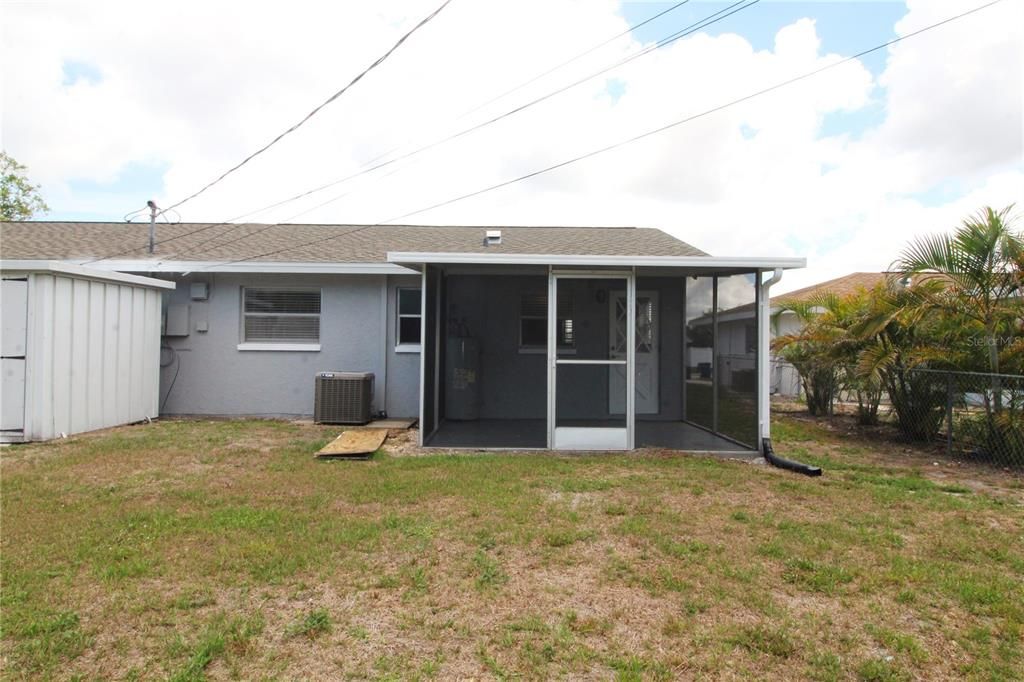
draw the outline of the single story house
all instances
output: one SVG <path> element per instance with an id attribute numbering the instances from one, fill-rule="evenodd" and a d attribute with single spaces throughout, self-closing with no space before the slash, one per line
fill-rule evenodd
<path id="1" fill-rule="evenodd" d="M 416 417 L 424 446 L 525 449 L 624 450 L 646 446 L 703 451 L 758 452 L 769 433 L 769 290 L 786 269 L 804 267 L 804 258 L 714 257 L 655 228 L 499 227 L 218 224 L 158 224 L 155 253 L 148 253 L 148 225 L 125 223 L 31 222 L 0 224 L 0 253 L 4 259 L 61 261 L 86 267 L 173 281 L 177 288 L 165 291 L 159 406 L 162 415 L 308 416 L 314 412 L 314 377 L 324 370 L 374 373 L 373 412 L 394 417 Z M 748 305 L 744 344 L 724 344 L 722 312 Z"/>

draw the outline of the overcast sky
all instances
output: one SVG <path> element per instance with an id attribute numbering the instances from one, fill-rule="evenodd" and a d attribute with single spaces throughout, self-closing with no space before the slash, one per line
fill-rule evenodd
<path id="1" fill-rule="evenodd" d="M 422 224 L 631 225 L 659 227 L 715 255 L 807 256 L 808 270 L 788 273 L 779 292 L 857 270 L 883 270 L 913 235 L 949 230 L 965 215 L 984 205 L 1024 204 L 1022 2 L 1006 0 L 994 7 L 813 78 L 571 166 L 407 219 Z M 3 58 L 2 147 L 29 168 L 57 219 L 118 220 L 150 198 L 166 206 L 195 191 L 296 121 L 357 74 L 441 1 L 397 2 L 12 2 L 0 2 Z M 542 168 L 725 103 L 974 7 L 985 0 L 763 2 L 470 135 L 249 219 L 257 221 L 376 223 Z M 224 221 L 351 174 L 386 152 L 413 149 L 499 114 L 593 73 L 723 8 L 724 3 L 693 1 L 480 110 L 465 112 L 665 9 L 674 3 L 550 0 L 455 0 L 380 67 L 295 133 L 181 210 L 184 221 Z"/>

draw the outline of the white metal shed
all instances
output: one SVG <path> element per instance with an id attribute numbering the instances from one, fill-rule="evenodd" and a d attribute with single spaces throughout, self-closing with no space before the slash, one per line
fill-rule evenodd
<path id="1" fill-rule="evenodd" d="M 159 415 L 159 377 L 162 289 L 174 289 L 174 283 L 53 261 L 0 260 L 0 283 L 2 287 L 0 349 L 2 387 L 0 391 L 0 442 L 36 441 L 134 422 Z"/>

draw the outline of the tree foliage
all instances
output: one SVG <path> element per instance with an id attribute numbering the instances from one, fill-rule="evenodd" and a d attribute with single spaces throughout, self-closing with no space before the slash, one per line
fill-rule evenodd
<path id="1" fill-rule="evenodd" d="M 5 152 L 0 151 L 0 221 L 22 221 L 29 220 L 38 214 L 47 212 L 49 209 L 40 194 L 40 186 L 31 184 L 26 175 L 27 168 L 19 163 Z"/>
<path id="2" fill-rule="evenodd" d="M 880 292 L 862 289 L 847 296 L 839 297 L 829 293 L 819 295 L 805 302 L 798 302 L 783 306 L 779 313 L 786 311 L 794 313 L 803 325 L 797 333 L 776 338 L 774 345 L 784 358 L 798 369 L 806 396 L 809 410 L 813 415 L 833 413 L 835 399 L 841 394 L 849 394 L 855 397 L 858 407 L 858 418 L 861 423 L 871 424 L 876 422 L 880 395 L 880 384 L 874 377 L 856 371 L 859 356 L 866 346 L 866 342 L 850 333 L 850 329 L 867 315 L 874 297 Z"/>
<path id="3" fill-rule="evenodd" d="M 1016 349 L 1008 347 L 1014 336 L 1020 332 L 1024 311 L 1021 264 L 1024 260 L 1024 237 L 1011 229 L 1011 205 L 999 211 L 987 206 L 967 219 L 952 234 L 918 238 L 909 245 L 895 265 L 905 277 L 919 276 L 925 281 L 938 280 L 943 286 L 914 288 L 915 305 L 928 312 L 943 316 L 962 325 L 962 333 L 980 340 L 988 371 L 999 374 L 1005 354 L 1011 363 Z"/>
<path id="4" fill-rule="evenodd" d="M 812 300 L 783 306 L 804 322 L 801 331 L 775 339 L 774 346 L 801 374 L 811 414 L 831 413 L 835 395 L 855 397 L 860 422 L 875 423 L 882 394 L 888 397 L 900 429 L 909 439 L 924 440 L 933 437 L 943 420 L 948 395 L 945 387 L 917 369 L 1024 373 L 1024 236 L 1012 229 L 1011 205 L 999 211 L 987 206 L 964 221 L 950 234 L 921 237 L 912 241 L 902 253 L 886 283 L 845 296 L 821 295 Z M 985 395 L 986 428 L 993 432 L 1007 419 L 1002 403 L 1005 392 L 997 375 Z"/>

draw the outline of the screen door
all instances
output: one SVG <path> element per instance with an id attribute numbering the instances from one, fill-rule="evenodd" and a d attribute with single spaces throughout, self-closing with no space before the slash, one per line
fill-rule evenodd
<path id="1" fill-rule="evenodd" d="M 635 308 L 635 294 L 632 275 L 628 273 L 556 273 L 552 276 L 549 300 L 549 325 L 548 354 L 551 371 L 549 385 L 551 390 L 549 418 L 553 448 L 576 450 L 622 450 L 630 448 L 633 419 L 634 392 L 632 367 L 635 361 L 635 350 L 627 343 L 628 353 L 619 352 L 619 341 L 635 335 L 635 315 L 614 315 L 610 302 L 621 298 L 630 310 Z M 550 306 L 550 300 L 563 302 L 558 306 Z M 616 375 L 625 377 L 627 381 L 614 381 Z"/>

